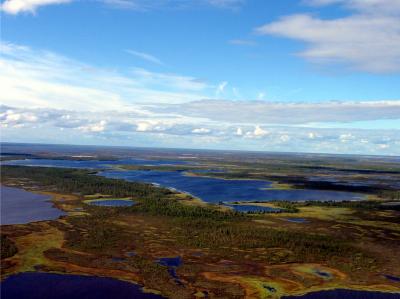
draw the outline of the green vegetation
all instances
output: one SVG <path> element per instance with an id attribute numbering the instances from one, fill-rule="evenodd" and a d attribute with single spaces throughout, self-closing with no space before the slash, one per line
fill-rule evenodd
<path id="1" fill-rule="evenodd" d="M 83 196 L 96 193 L 107 194 L 116 197 L 137 197 L 145 199 L 159 198 L 172 193 L 170 190 L 163 188 L 156 188 L 151 184 L 128 182 L 122 180 L 110 179 L 95 175 L 95 173 L 85 170 L 44 167 L 5 166 L 1 166 L 1 170 L 2 180 L 17 178 L 26 178 L 42 187 L 55 190 L 61 193 L 70 193 L 79 194 Z"/>
<path id="2" fill-rule="evenodd" d="M 364 210 L 400 210 L 400 206 L 396 205 L 383 205 L 381 201 L 369 200 L 365 200 L 361 201 L 342 201 L 338 202 L 332 201 L 307 201 L 303 203 L 290 203 L 298 206 L 312 206 L 331 207 L 335 207 L 348 208 Z"/>
<path id="3" fill-rule="evenodd" d="M 157 290 L 169 298 L 192 298 L 194 294 L 209 294 L 211 298 L 242 298 L 244 294 L 258 294 L 253 298 L 263 298 L 266 288 L 256 286 L 265 284 L 266 276 L 270 281 L 266 283 L 286 295 L 294 284 L 300 291 L 316 287 L 326 288 L 331 286 L 348 287 L 354 284 L 368 286 L 375 284 L 380 286 L 388 282 L 382 277 L 383 269 L 398 269 L 398 262 L 393 253 L 397 247 L 398 233 L 386 224 L 396 223 L 398 212 L 391 206 L 383 206 L 381 201 L 374 200 L 335 202 L 304 202 L 274 201 L 267 204 L 283 209 L 285 213 L 302 213 L 298 216 L 312 219 L 306 224 L 288 223 L 279 218 L 289 215 L 248 214 L 222 209 L 218 206 L 193 204 L 188 196 L 149 184 L 106 178 L 87 170 L 15 166 L 2 166 L 1 177 L 3 182 L 43 191 L 55 192 L 54 204 L 70 214 L 57 220 L 41 222 L 35 225 L 6 226 L 1 237 L 2 258 L 14 255 L 18 246 L 19 252 L 5 270 L 7 275 L 23 270 L 41 269 L 41 271 L 51 271 L 115 277 L 136 282 Z M 131 199 L 137 204 L 127 207 L 106 207 L 83 204 L 99 198 L 106 200 L 114 198 Z M 171 269 L 156 263 L 159 257 L 181 257 L 184 264 L 173 269 L 182 286 L 171 275 Z M 297 270 L 303 267 L 310 270 L 328 268 L 332 276 L 323 280 L 312 272 L 303 275 Z M 312 217 L 322 211 L 330 217 Z M 349 221 L 339 221 L 344 216 L 349 217 Z M 250 175 L 245 171 L 240 175 Z"/>
<path id="4" fill-rule="evenodd" d="M 14 256 L 18 251 L 18 250 L 14 242 L 7 237 L 6 235 L 2 234 L 0 238 L 1 246 L 1 259 L 2 259 Z"/>
<path id="5" fill-rule="evenodd" d="M 288 251 L 286 255 L 276 254 L 278 255 L 270 254 L 265 257 L 269 263 L 293 262 L 328 262 L 341 256 L 345 256 L 353 262 L 362 259 L 368 260 L 367 255 L 356 249 L 344 240 L 319 234 L 289 231 L 280 229 L 267 228 L 248 222 L 234 222 L 224 223 L 200 219 L 187 219 L 179 221 L 180 226 L 183 230 L 178 241 L 185 245 L 193 246 L 199 248 L 210 248 L 219 251 L 226 251 L 225 253 L 229 255 L 234 247 L 243 250 L 259 248 L 269 249 L 280 248 Z"/>
<path id="6" fill-rule="evenodd" d="M 282 230 L 260 228 L 249 222 L 250 217 L 242 213 L 231 211 L 221 211 L 211 207 L 205 207 L 186 205 L 179 202 L 171 191 L 148 184 L 138 183 L 100 177 L 83 170 L 62 169 L 37 167 L 6 166 L 2 168 L 3 179 L 23 177 L 32 180 L 43 187 L 52 188 L 60 192 L 87 194 L 100 193 L 118 197 L 127 197 L 138 198 L 139 204 L 129 207 L 121 207 L 107 208 L 92 206 L 84 207 L 88 214 L 87 216 L 75 217 L 69 220 L 74 226 L 81 228 L 68 236 L 70 247 L 96 250 L 118 246 L 118 241 L 125 239 L 123 230 L 112 222 L 121 215 L 136 213 L 167 217 L 166 222 L 170 218 L 180 228 L 177 232 L 177 236 L 182 244 L 198 247 L 218 248 L 222 246 L 246 249 L 260 247 L 268 248 L 275 247 L 285 248 L 293 252 L 293 259 L 297 261 L 306 260 L 307 256 L 320 260 L 352 252 L 344 241 L 317 235 L 300 232 L 289 232 Z M 296 207 L 292 207 L 289 203 L 281 203 L 286 208 L 295 211 Z"/>

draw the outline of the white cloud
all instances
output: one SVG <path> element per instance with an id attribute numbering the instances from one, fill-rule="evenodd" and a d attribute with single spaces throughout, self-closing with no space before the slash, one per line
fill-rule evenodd
<path id="1" fill-rule="evenodd" d="M 152 131 L 154 128 L 158 123 L 157 121 L 155 122 L 145 121 L 147 122 L 141 122 L 137 123 L 137 126 L 136 131 L 141 132 L 143 132 Z"/>
<path id="2" fill-rule="evenodd" d="M 35 123 L 38 121 L 38 117 L 33 113 L 26 111 L 16 111 L 12 109 L 8 109 L 5 111 L 0 113 L 0 122 L 2 127 L 7 127 L 12 126 L 17 127 L 23 125 L 25 125 L 31 123 Z"/>
<path id="3" fill-rule="evenodd" d="M 289 141 L 291 139 L 289 135 L 285 134 L 279 137 L 279 138 L 281 142 L 285 143 Z"/>
<path id="4" fill-rule="evenodd" d="M 16 14 L 27 12 L 30 13 L 35 13 L 37 9 L 38 8 L 42 6 L 58 4 L 68 3 L 72 1 L 73 0 L 5 0 L 1 5 L 1 10 L 9 14 L 17 15 Z"/>
<path id="5" fill-rule="evenodd" d="M 399 0 L 385 0 L 381 1 L 371 0 L 352 0 L 348 1 L 336 0 L 316 0 L 311 3 L 320 5 L 339 4 L 351 9 L 356 9 L 355 13 L 345 17 L 332 19 L 323 19 L 304 14 L 286 16 L 277 21 L 266 24 L 256 29 L 256 33 L 282 36 L 307 42 L 308 48 L 299 54 L 303 57 L 317 63 L 335 63 L 346 64 L 355 69 L 374 73 L 395 72 L 400 71 L 400 7 Z"/>
<path id="6" fill-rule="evenodd" d="M 228 84 L 228 82 L 226 81 L 224 81 L 219 84 L 218 85 L 216 91 L 216 97 L 217 97 L 221 96 L 224 92 L 225 89 Z"/>
<path id="7" fill-rule="evenodd" d="M 37 51 L 26 47 L 3 43 L 0 61 L 0 78 L 2 86 L 0 113 L 3 140 L 41 142 L 73 142 L 85 140 L 92 143 L 116 142 L 123 144 L 135 141 L 137 146 L 226 147 L 230 148 L 266 150 L 322 151 L 374 153 L 399 153 L 400 130 L 360 130 L 350 127 L 354 121 L 391 120 L 392 128 L 397 128 L 394 124 L 400 117 L 400 101 L 295 103 L 285 102 L 214 100 L 202 100 L 215 92 L 215 84 L 209 84 L 190 76 L 152 72 L 142 69 L 133 69 L 128 72 L 98 68 L 46 51 Z M 328 129 L 331 122 L 339 123 L 350 122 L 347 128 Z M 227 82 L 220 82 L 220 91 L 226 91 Z M 380 148 L 378 144 L 384 144 L 388 147 Z M 326 124 L 327 128 L 323 129 L 321 124 Z"/>
<path id="8" fill-rule="evenodd" d="M 262 138 L 270 134 L 270 132 L 261 128 L 259 125 L 256 125 L 253 131 L 247 131 L 245 135 L 246 138 Z"/>
<path id="9" fill-rule="evenodd" d="M 303 103 L 283 102 L 251 101 L 209 100 L 202 100 L 174 105 L 162 105 L 150 108 L 153 112 L 166 113 L 177 113 L 191 117 L 204 118 L 215 121 L 222 121 L 232 123 L 265 124 L 282 124 L 286 125 L 339 122 L 350 122 L 389 119 L 400 120 L 400 101 L 394 101 L 336 102 Z"/>
<path id="10" fill-rule="evenodd" d="M 102 111 L 88 112 L 53 109 L 26 109 L 0 106 L 0 123 L 2 127 L 2 140 L 42 142 L 67 142 L 67 135 L 73 140 L 86 140 L 97 143 L 115 142 L 119 144 L 126 144 L 129 140 L 137 142 L 133 145 L 142 146 L 167 146 L 200 147 L 204 148 L 221 146 L 228 148 L 282 151 L 334 152 L 339 153 L 358 153 L 399 154 L 400 130 L 327 129 L 304 127 L 272 126 L 256 125 L 218 122 L 200 118 L 192 118 L 177 114 L 173 115 L 159 114 L 136 114 L 129 111 Z M 63 130 L 63 134 L 58 134 L 59 130 Z M 318 142 L 312 139 L 318 137 Z"/>
<path id="11" fill-rule="evenodd" d="M 191 131 L 191 132 L 195 134 L 205 134 L 210 133 L 210 129 L 204 128 L 196 128 Z"/>
<path id="12" fill-rule="evenodd" d="M 211 89 L 211 87 L 204 81 L 194 77 L 178 75 L 177 74 L 152 72 L 141 68 L 135 68 L 131 70 L 134 75 L 137 81 L 145 84 L 158 87 L 162 87 L 165 89 L 172 89 L 184 91 L 203 91 L 207 89 Z"/>
<path id="13" fill-rule="evenodd" d="M 349 141 L 355 139 L 355 135 L 354 137 L 353 134 L 349 133 L 344 133 L 346 134 L 342 134 L 339 136 L 339 140 L 344 143 Z"/>
<path id="14" fill-rule="evenodd" d="M 154 56 L 150 54 L 143 52 L 141 52 L 129 49 L 124 51 L 132 55 L 133 55 L 142 59 L 156 64 L 163 65 L 163 63 L 161 60 Z"/>
<path id="15" fill-rule="evenodd" d="M 35 107 L 93 111 L 137 109 L 133 105 L 139 103 L 174 103 L 189 101 L 206 97 L 207 93 L 212 94 L 214 87 L 194 77 L 172 74 L 150 72 L 143 69 L 134 69 L 128 73 L 123 73 L 118 71 L 99 68 L 46 51 L 36 50 L 2 41 L 0 63 L 0 77 L 2 89 L 0 100 L 3 104 L 15 107 Z"/>
<path id="16" fill-rule="evenodd" d="M 253 133 L 256 136 L 264 136 L 268 134 L 269 132 L 263 129 L 259 126 L 256 126 Z"/>
<path id="17" fill-rule="evenodd" d="M 97 133 L 102 132 L 106 129 L 107 121 L 103 120 L 99 122 L 98 123 L 90 124 L 84 126 L 78 127 L 78 129 L 84 132 L 88 132 Z"/>
<path id="18" fill-rule="evenodd" d="M 315 139 L 319 136 L 314 132 L 309 132 L 308 134 L 308 138 L 311 139 Z"/>

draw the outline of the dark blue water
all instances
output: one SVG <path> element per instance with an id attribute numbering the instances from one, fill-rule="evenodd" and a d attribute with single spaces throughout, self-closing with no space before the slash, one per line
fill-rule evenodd
<path id="1" fill-rule="evenodd" d="M 181 257 L 179 256 L 175 257 L 169 258 L 171 257 L 165 258 L 161 258 L 156 262 L 159 264 L 164 266 L 173 267 L 177 267 L 181 265 L 182 265 L 183 262 Z"/>
<path id="2" fill-rule="evenodd" d="M 330 278 L 333 276 L 328 272 L 324 271 L 316 269 L 315 268 L 314 273 L 324 278 Z"/>
<path id="3" fill-rule="evenodd" d="M 392 281 L 396 282 L 400 282 L 400 277 L 395 276 L 391 275 L 384 275 L 384 277 Z"/>
<path id="4" fill-rule="evenodd" d="M 110 278 L 106 278 L 90 276 L 51 274 L 49 273 L 40 273 L 28 272 L 14 275 L 7 278 L 1 284 L 1 298 L 8 299 L 102 299 L 118 298 L 119 299 L 155 299 L 164 297 L 155 294 L 143 293 L 140 286 L 126 282 Z"/>
<path id="5" fill-rule="evenodd" d="M 64 212 L 54 207 L 50 201 L 50 197 L 43 195 L 30 192 L 17 188 L 1 186 L 1 217 L 0 221 L 1 225 L 14 224 L 22 224 L 37 221 L 57 219 L 59 217 L 66 214 Z"/>
<path id="6" fill-rule="evenodd" d="M 69 168 L 80 168 L 99 169 L 110 168 L 110 166 L 121 165 L 183 165 L 189 163 L 184 161 L 170 160 L 153 160 L 135 159 L 131 159 L 109 160 L 70 160 L 48 159 L 31 159 L 17 160 L 5 161 L 1 163 L 4 165 L 11 165 L 34 166 L 50 167 Z"/>
<path id="7" fill-rule="evenodd" d="M 168 257 L 166 258 L 161 258 L 155 262 L 163 266 L 167 266 L 168 268 L 168 273 L 173 277 L 175 282 L 179 285 L 183 285 L 176 272 L 176 268 L 182 265 L 183 263 L 183 261 L 181 257 L 179 256 L 175 257 L 171 257 L 173 258 Z"/>
<path id="8" fill-rule="evenodd" d="M 215 178 L 188 176 L 183 172 L 177 171 L 146 171 L 142 170 L 132 171 L 108 170 L 100 173 L 103 176 L 141 182 L 155 183 L 165 187 L 174 188 L 181 191 L 189 193 L 207 202 L 212 203 L 239 201 L 269 201 L 274 200 L 297 201 L 314 200 L 323 201 L 360 200 L 365 197 L 357 193 L 335 191 L 313 190 L 264 190 L 272 185 L 270 182 L 258 180 L 227 180 Z M 96 160 L 86 161 L 39 159 L 29 159 L 25 160 L 17 160 L 4 162 L 4 164 L 16 165 L 66 167 L 102 169 L 107 168 L 111 165 L 125 164 L 138 165 L 146 164 L 151 165 L 183 164 L 187 163 L 183 161 L 124 159 L 116 161 L 100 161 Z M 254 211 L 254 208 L 237 207 L 236 209 L 249 209 Z"/>
<path id="9" fill-rule="evenodd" d="M 281 299 L 400 299 L 400 293 L 396 294 L 392 293 L 376 292 L 364 291 L 360 291 L 340 289 L 335 290 L 314 292 L 301 296 L 285 296 Z"/>
<path id="10" fill-rule="evenodd" d="M 281 219 L 285 220 L 289 222 L 298 223 L 307 223 L 308 221 L 307 219 L 303 218 L 283 218 Z"/>
<path id="11" fill-rule="evenodd" d="M 181 172 L 167 171 L 126 171 L 111 170 L 104 171 L 98 174 L 106 177 L 124 179 L 130 181 L 137 181 L 142 182 L 155 183 L 165 187 L 171 187 L 175 189 L 189 193 L 207 202 L 212 203 L 239 201 L 261 201 L 280 200 L 293 201 L 316 200 L 324 201 L 359 200 L 363 199 L 363 196 L 355 193 L 334 191 L 312 190 L 273 190 L 269 189 L 265 190 L 265 188 L 270 187 L 271 183 L 259 180 L 227 180 L 214 178 L 193 176 L 188 176 Z"/>
<path id="12" fill-rule="evenodd" d="M 224 205 L 232 208 L 237 211 L 247 213 L 275 213 L 283 211 L 281 210 L 283 209 L 269 207 L 265 207 L 252 205 L 241 205 L 237 204 L 233 205 L 228 204 L 224 204 Z"/>
<path id="13" fill-rule="evenodd" d="M 110 207 L 120 207 L 131 206 L 135 204 L 135 202 L 130 200 L 109 199 L 106 200 L 101 199 L 103 200 L 92 200 L 88 202 L 87 203 L 91 205 L 101 206 Z"/>

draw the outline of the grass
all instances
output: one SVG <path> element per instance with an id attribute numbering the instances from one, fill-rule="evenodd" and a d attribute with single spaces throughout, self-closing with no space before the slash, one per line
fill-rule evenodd
<path id="1" fill-rule="evenodd" d="M 43 253 L 47 250 L 53 248 L 60 248 L 64 241 L 64 236 L 62 232 L 56 228 L 50 226 L 46 224 L 42 224 L 42 230 L 37 232 L 33 232 L 28 235 L 22 237 L 18 237 L 14 240 L 18 249 L 18 252 L 15 256 L 15 258 L 20 258 L 20 261 L 17 272 L 33 271 L 36 265 L 46 265 L 48 262 Z"/>
<path id="2" fill-rule="evenodd" d="M 341 228 L 341 234 L 335 234 L 335 226 L 354 221 L 354 225 L 364 229 L 364 221 L 374 222 L 366 219 L 353 207 L 295 205 L 298 210 L 296 216 L 319 220 L 306 225 L 280 224 L 274 215 L 256 215 L 248 216 L 241 213 L 220 211 L 216 208 L 193 202 L 188 196 L 171 192 L 151 185 L 122 182 L 118 180 L 100 178 L 83 171 L 16 168 L 7 173 L 7 179 L 28 178 L 26 184 L 63 193 L 74 193 L 74 199 L 67 202 L 72 207 L 82 206 L 82 202 L 99 199 L 108 201 L 98 193 L 128 200 L 132 197 L 138 204 L 131 207 L 108 208 L 87 205 L 83 208 L 86 215 L 68 216 L 64 219 L 47 224 L 35 224 L 29 234 L 21 236 L 15 235 L 12 239 L 20 251 L 12 259 L 18 260 L 20 265 L 18 271 L 30 271 L 37 265 L 61 264 L 64 258 L 66 271 L 78 271 L 91 274 L 105 273 L 114 277 L 129 277 L 172 298 L 189 298 L 197 292 L 200 297 L 206 289 L 214 296 L 230 298 L 241 297 L 243 292 L 261 297 L 269 294 L 266 285 L 275 288 L 278 294 L 300 294 L 306 289 L 329 288 L 331 282 L 317 277 L 310 272 L 313 266 L 331 267 L 329 271 L 352 273 L 357 276 L 333 282 L 336 285 L 351 285 L 350 280 L 362 274 L 393 266 L 396 262 L 393 258 L 389 264 L 379 264 L 367 249 L 368 238 L 358 240 L 351 237 L 347 227 Z M 158 257 L 181 255 L 185 264 L 176 271 L 185 284 L 185 288 L 179 289 L 163 267 L 154 262 Z M 125 256 L 124 263 L 112 262 L 112 256 Z M 391 246 L 385 243 L 377 257 L 386 255 L 385 246 Z M 136 257 L 126 257 L 125 253 L 134 250 Z M 194 251 L 204 253 L 199 257 L 194 257 L 190 253 Z M 294 217 L 290 213 L 276 215 L 280 217 Z M 388 224 L 379 220 L 375 224 L 384 227 Z M 295 264 L 301 264 L 305 269 L 295 268 Z M 386 212 L 379 217 L 389 217 Z M 225 266 L 220 261 L 229 261 Z M 319 231 L 322 222 L 324 230 Z M 371 281 L 378 281 L 375 275 Z M 368 279 L 367 285 L 374 285 Z M 85 187 L 80 189 L 84 181 Z"/>

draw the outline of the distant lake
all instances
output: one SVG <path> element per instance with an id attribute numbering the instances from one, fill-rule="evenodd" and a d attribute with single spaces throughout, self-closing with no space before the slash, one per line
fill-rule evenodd
<path id="1" fill-rule="evenodd" d="M 364 198 L 363 195 L 349 192 L 317 190 L 280 190 L 266 189 L 272 186 L 270 182 L 259 180 L 227 180 L 216 178 L 193 176 L 187 176 L 184 172 L 172 171 L 151 171 L 141 170 L 129 171 L 107 170 L 98 174 L 110 178 L 116 178 L 125 180 L 151 183 L 155 183 L 165 187 L 172 188 L 189 193 L 207 202 L 212 203 L 239 201 L 262 201 L 281 200 L 292 201 L 315 200 L 325 201 L 360 200 Z"/>
<path id="2" fill-rule="evenodd" d="M 314 292 L 301 296 L 285 296 L 281 299 L 400 299 L 400 293 L 395 294 L 393 293 L 365 291 L 348 290 L 342 289 Z"/>
<path id="3" fill-rule="evenodd" d="M 108 168 L 115 165 L 150 165 L 154 166 L 161 165 L 183 165 L 188 164 L 188 162 L 177 160 L 152 160 L 138 159 L 128 158 L 130 159 L 110 160 L 73 160 L 51 159 L 30 159 L 14 160 L 6 161 L 2 162 L 2 165 L 11 165 L 34 166 L 48 167 L 71 168 L 78 168 L 101 169 Z"/>
<path id="4" fill-rule="evenodd" d="M 64 212 L 54 207 L 50 201 L 50 197 L 45 195 L 29 192 L 19 188 L 1 186 L 1 225 L 14 224 L 22 224 L 37 221 L 57 219 L 59 217 L 66 214 Z"/>
<path id="5" fill-rule="evenodd" d="M 53 167 L 82 168 L 101 169 L 108 169 L 98 174 L 106 177 L 122 179 L 130 181 L 153 183 L 166 187 L 189 193 L 207 202 L 212 203 L 239 201 L 270 201 L 274 200 L 297 201 L 329 201 L 360 200 L 365 199 L 363 195 L 355 193 L 338 191 L 312 190 L 278 190 L 266 189 L 272 186 L 270 182 L 261 180 L 226 180 L 217 178 L 213 178 L 185 175 L 185 172 L 179 171 L 134 170 L 113 170 L 108 168 L 113 165 L 171 165 L 188 164 L 184 161 L 162 160 L 124 159 L 112 161 L 104 161 L 94 160 L 86 161 L 43 159 L 27 159 L 23 160 L 15 160 L 3 162 L 6 165 L 44 166 Z M 239 206 L 233 208 L 243 211 L 254 211 L 260 208 Z"/>
<path id="6" fill-rule="evenodd" d="M 67 275 L 44 273 L 27 272 L 10 276 L 1 283 L 1 298 L 10 299 L 70 299 L 74 298 L 81 299 L 108 299 L 112 298 L 125 299 L 157 299 L 164 298 L 162 296 L 148 293 L 144 293 L 139 285 L 110 278 L 97 277 L 93 276 Z"/>

